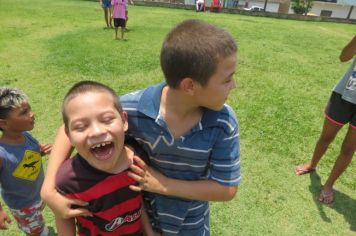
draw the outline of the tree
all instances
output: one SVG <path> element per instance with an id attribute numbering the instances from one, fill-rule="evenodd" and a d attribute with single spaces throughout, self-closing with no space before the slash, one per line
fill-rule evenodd
<path id="1" fill-rule="evenodd" d="M 291 8 L 293 9 L 294 13 L 298 14 L 302 14 L 307 15 L 307 14 L 310 10 L 311 9 L 313 4 L 313 0 L 292 0 L 292 6 Z"/>

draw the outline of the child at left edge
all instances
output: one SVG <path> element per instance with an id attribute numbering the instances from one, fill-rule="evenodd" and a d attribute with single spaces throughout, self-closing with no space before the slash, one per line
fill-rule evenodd
<path id="1" fill-rule="evenodd" d="M 0 87 L 0 129 L 2 132 L 0 139 L 0 172 L 1 194 L 4 201 L 9 208 L 19 227 L 26 235 L 37 236 L 44 236 L 49 234 L 43 218 L 42 211 L 45 206 L 40 196 L 40 191 L 44 178 L 44 173 L 42 165 L 42 156 L 50 153 L 52 145 L 48 144 L 41 145 L 29 132 L 34 128 L 35 118 L 30 106 L 26 95 L 18 89 L 5 87 Z M 0 229 L 7 229 L 7 224 L 12 222 L 0 205 Z"/>
<path id="2" fill-rule="evenodd" d="M 112 0 L 111 5 L 112 3 L 113 10 L 112 8 L 112 13 L 114 22 L 115 32 L 115 39 L 118 40 L 119 40 L 118 35 L 118 29 L 120 26 L 121 30 L 121 39 L 125 40 L 124 39 L 124 33 L 126 28 L 127 10 L 127 0 Z"/>

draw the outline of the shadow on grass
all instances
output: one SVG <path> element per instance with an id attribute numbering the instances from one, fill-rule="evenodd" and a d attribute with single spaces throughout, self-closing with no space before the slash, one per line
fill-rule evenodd
<path id="1" fill-rule="evenodd" d="M 356 232 L 356 219 L 355 215 L 356 209 L 356 200 L 351 198 L 347 195 L 341 192 L 334 189 L 334 201 L 331 205 L 326 205 L 319 202 L 319 195 L 322 187 L 321 178 L 315 171 L 310 174 L 311 185 L 310 183 L 309 189 L 313 197 L 314 202 L 318 209 L 321 217 L 325 222 L 331 223 L 333 221 L 325 214 L 324 207 L 328 207 L 334 210 L 343 215 L 345 219 L 350 225 L 350 230 Z"/>

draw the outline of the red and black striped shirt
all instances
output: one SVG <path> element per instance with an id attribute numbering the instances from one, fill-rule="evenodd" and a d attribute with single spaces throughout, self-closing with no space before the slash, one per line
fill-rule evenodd
<path id="1" fill-rule="evenodd" d="M 140 193 L 130 190 L 128 185 L 134 185 L 138 183 L 127 175 L 128 170 L 122 172 L 118 174 L 111 174 L 98 170 L 91 166 L 81 157 L 77 153 L 77 156 L 64 162 L 57 174 L 56 179 L 56 187 L 58 191 L 67 197 L 79 199 L 90 203 L 85 207 L 94 214 L 92 217 L 77 217 L 76 222 L 78 231 L 78 235 L 85 235 L 96 236 L 103 235 L 107 236 L 114 235 L 142 235 L 141 212 L 142 198 Z M 135 154 L 146 159 L 146 155 L 133 138 L 125 138 L 125 144 L 132 146 L 135 150 Z"/>

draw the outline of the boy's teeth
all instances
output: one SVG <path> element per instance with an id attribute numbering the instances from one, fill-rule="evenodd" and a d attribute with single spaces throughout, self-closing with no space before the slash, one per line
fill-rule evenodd
<path id="1" fill-rule="evenodd" d="M 102 143 L 92 146 L 92 148 L 98 148 L 102 146 L 104 146 L 108 144 L 110 144 L 110 142 L 106 142 Z"/>

